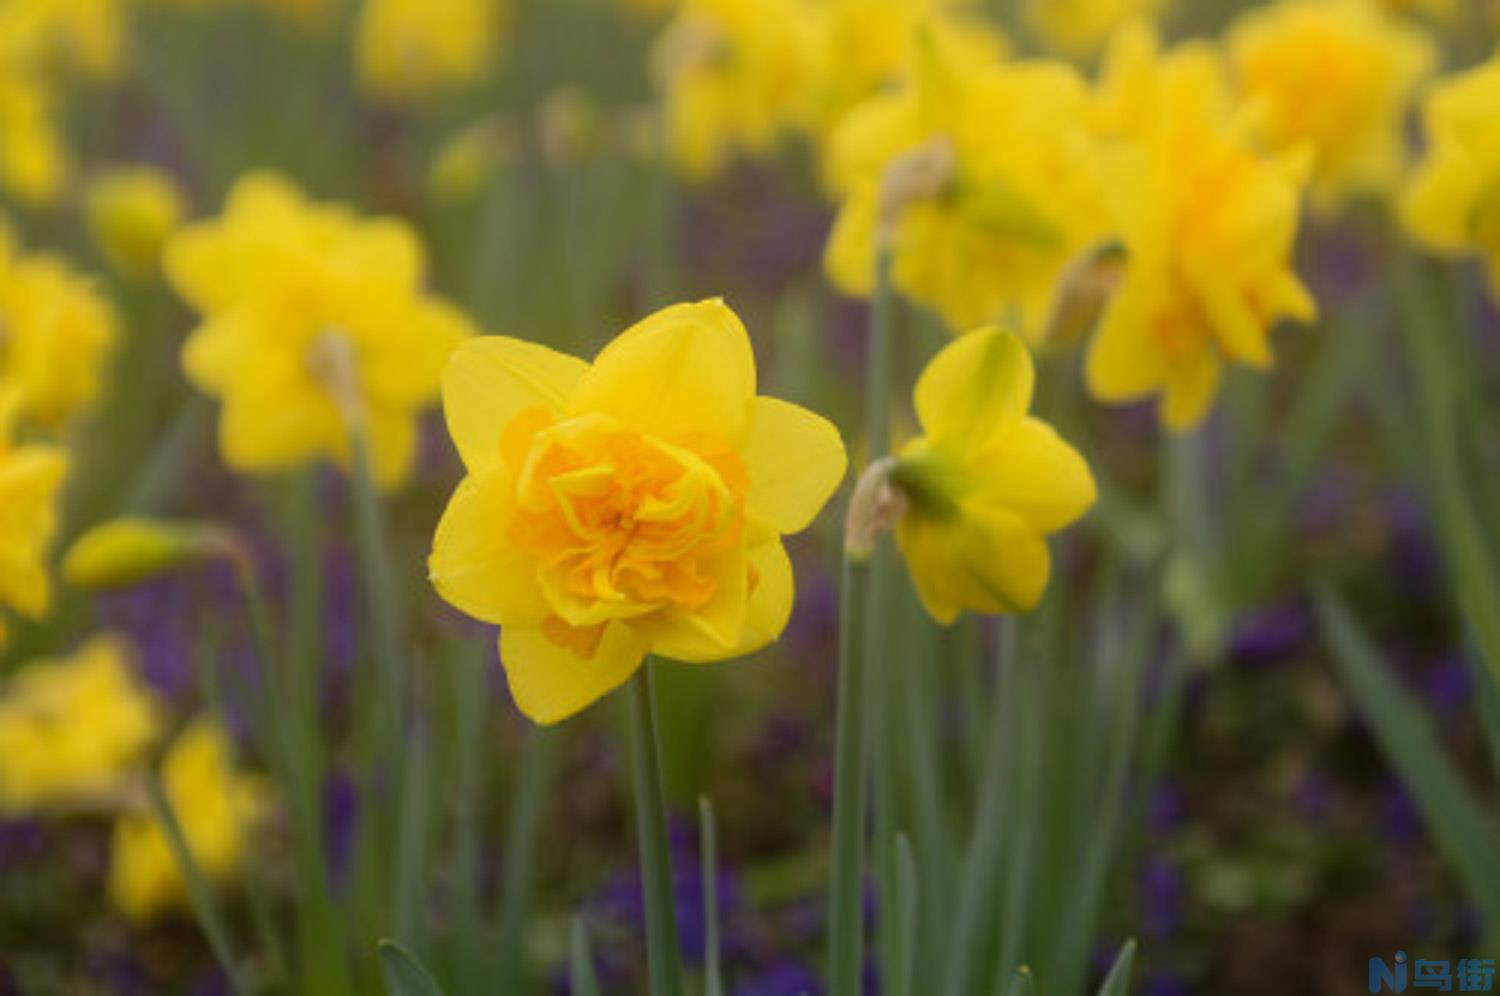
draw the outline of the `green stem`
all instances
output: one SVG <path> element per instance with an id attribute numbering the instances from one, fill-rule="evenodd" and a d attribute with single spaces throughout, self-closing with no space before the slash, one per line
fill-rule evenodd
<path id="1" fill-rule="evenodd" d="M 560 734 L 556 729 L 537 727 L 531 731 L 521 754 L 519 774 L 507 833 L 502 871 L 499 920 L 501 931 L 499 945 L 500 965 L 497 977 L 501 982 L 499 990 L 505 992 L 525 992 L 523 944 L 530 900 L 536 844 L 542 809 Z"/>
<path id="2" fill-rule="evenodd" d="M 705 930 L 704 971 L 705 979 L 705 996 L 724 996 L 720 951 L 718 891 L 717 886 L 717 847 L 715 821 L 712 805 L 706 797 L 699 797 L 700 828 L 700 850 L 702 889 Z"/>
<path id="3" fill-rule="evenodd" d="M 653 996 L 681 996 L 683 989 L 680 947 L 675 916 L 672 870 L 667 838 L 660 758 L 656 732 L 655 702 L 652 687 L 652 662 L 648 657 L 635 678 L 629 681 L 630 735 L 638 842 L 645 903 L 649 976 Z"/>
<path id="4" fill-rule="evenodd" d="M 870 571 L 868 561 L 846 555 L 844 562 L 840 622 L 840 653 L 837 698 L 832 864 L 828 909 L 829 929 L 828 979 L 831 996 L 858 996 L 860 990 L 863 932 L 861 895 L 864 875 L 864 820 L 866 801 L 864 680 Z"/>
<path id="5" fill-rule="evenodd" d="M 884 456 L 890 450 L 890 403 L 893 379 L 894 357 L 894 331 L 896 300 L 890 281 L 892 260 L 889 247 L 883 247 L 877 254 L 875 291 L 871 302 L 870 333 L 866 386 L 867 428 L 871 460 Z"/>

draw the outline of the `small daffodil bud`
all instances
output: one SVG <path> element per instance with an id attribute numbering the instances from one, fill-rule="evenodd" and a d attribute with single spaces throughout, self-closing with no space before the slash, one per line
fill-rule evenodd
<path id="1" fill-rule="evenodd" d="M 86 590 L 108 590 L 135 585 L 194 560 L 231 553 L 233 546 L 231 538 L 217 527 L 128 518 L 110 521 L 87 532 L 72 545 L 63 560 L 62 575 L 72 587 Z"/>

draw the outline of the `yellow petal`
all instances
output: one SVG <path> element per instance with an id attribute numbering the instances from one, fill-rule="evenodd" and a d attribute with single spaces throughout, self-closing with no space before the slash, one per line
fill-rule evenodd
<path id="1" fill-rule="evenodd" d="M 373 479 L 382 490 L 390 490 L 404 482 L 410 470 L 416 449 L 416 417 L 409 410 L 369 406 L 364 413 L 365 428 Z"/>
<path id="2" fill-rule="evenodd" d="M 1089 346 L 1085 363 L 1085 377 L 1089 392 L 1099 401 L 1120 402 L 1136 400 L 1158 389 L 1165 376 L 1160 348 L 1150 333 L 1141 294 L 1132 286 L 1122 287 L 1107 310 L 1099 328 Z"/>
<path id="3" fill-rule="evenodd" d="M 829 279 L 838 290 L 850 296 L 867 297 L 872 293 L 874 284 L 876 227 L 878 211 L 878 183 L 870 182 L 857 189 L 848 199 L 838 213 L 824 251 L 823 264 Z"/>
<path id="4" fill-rule="evenodd" d="M 1163 422 L 1171 431 L 1180 432 L 1190 430 L 1202 422 L 1217 392 L 1221 374 L 1221 362 L 1214 349 L 1206 347 L 1195 357 L 1185 359 L 1169 368 L 1160 410 Z"/>
<path id="5" fill-rule="evenodd" d="M 547 725 L 561 721 L 579 712 L 628 680 L 641 664 L 647 650 L 645 640 L 627 624 L 615 622 L 608 625 L 592 658 L 585 659 L 555 644 L 537 627 L 514 624 L 502 628 L 499 641 L 501 660 L 506 672 L 512 696 L 521 712 L 536 723 Z"/>
<path id="6" fill-rule="evenodd" d="M 1272 364 L 1268 333 L 1239 289 L 1205 261 L 1203 265 L 1192 267 L 1192 279 L 1217 340 L 1227 356 L 1257 370 L 1268 370 Z"/>
<path id="7" fill-rule="evenodd" d="M 253 332 L 242 309 L 234 309 L 214 314 L 205 320 L 189 335 L 182 348 L 182 365 L 187 378 L 201 390 L 216 393 L 224 392 L 247 363 L 247 353 L 254 350 Z"/>
<path id="8" fill-rule="evenodd" d="M 454 607 L 482 621 L 499 624 L 537 622 L 549 611 L 537 585 L 535 563 L 515 547 L 507 535 L 512 513 L 510 483 L 502 467 L 464 479 L 454 493 L 437 526 L 428 563 L 429 578 L 440 595 Z"/>
<path id="9" fill-rule="evenodd" d="M 500 438 L 505 427 L 520 411 L 537 405 L 558 412 L 588 369 L 584 361 L 535 343 L 507 337 L 494 336 L 471 339 L 452 353 L 443 377 L 443 403 L 448 428 L 463 461 L 471 473 L 478 473 L 500 460 Z"/>
<path id="10" fill-rule="evenodd" d="M 691 663 L 707 663 L 747 655 L 775 641 L 785 629 L 794 601 L 794 580 L 790 561 L 781 542 L 773 541 L 752 549 L 747 556 L 751 581 L 746 612 L 738 640 L 731 646 L 726 647 L 705 635 L 701 630 L 676 624 L 658 625 L 649 629 L 652 652 L 671 659 Z"/>
<path id="11" fill-rule="evenodd" d="M 635 324 L 604 348 L 578 385 L 568 407 L 571 413 L 600 412 L 614 415 L 636 430 L 670 439 L 688 433 L 710 435 L 723 442 L 738 443 L 743 436 L 756 386 L 754 357 L 746 330 L 734 312 L 720 299 L 670 306 Z"/>
<path id="12" fill-rule="evenodd" d="M 1015 514 L 999 508 L 965 507 L 960 513 L 942 519 L 910 515 L 898 529 L 898 539 L 920 599 L 933 618 L 945 625 L 954 621 L 961 610 L 989 613 L 1028 611 L 1036 605 L 1045 589 L 1050 573 L 1050 556 L 1044 539 Z"/>
<path id="13" fill-rule="evenodd" d="M 408 407 L 424 407 L 437 396 L 447 362 L 459 346 L 476 333 L 463 311 L 445 302 L 431 299 L 420 299 L 399 310 L 394 318 L 403 325 L 398 334 L 382 338 L 380 348 L 367 351 L 361 358 L 360 376 L 362 385 L 369 395 L 386 403 Z"/>
<path id="14" fill-rule="evenodd" d="M 796 533 L 807 527 L 840 485 L 847 469 L 847 456 L 838 430 L 827 420 L 809 410 L 781 400 L 761 396 L 753 400 L 748 431 L 742 453 L 750 479 L 747 502 L 750 515 L 783 533 Z"/>
<path id="15" fill-rule="evenodd" d="M 334 258 L 335 265 L 352 279 L 365 286 L 379 287 L 382 293 L 415 290 L 420 283 L 425 265 L 421 244 L 408 224 L 397 219 L 381 218 L 362 223 L 340 244 Z"/>
<path id="16" fill-rule="evenodd" d="M 996 504 L 1012 511 L 1042 533 L 1056 532 L 1077 520 L 1093 505 L 1097 497 L 1097 488 L 1085 459 L 1047 424 L 1029 416 L 1012 424 L 975 457 L 969 469 L 976 486 L 975 500 L 987 504 Z"/>
<path id="17" fill-rule="evenodd" d="M 928 436 L 934 441 L 979 444 L 999 426 L 1024 415 L 1030 404 L 1035 374 L 1030 355 L 1015 334 L 992 328 L 965 334 L 944 348 L 927 366 L 916 384 L 915 399 L 917 414 Z"/>

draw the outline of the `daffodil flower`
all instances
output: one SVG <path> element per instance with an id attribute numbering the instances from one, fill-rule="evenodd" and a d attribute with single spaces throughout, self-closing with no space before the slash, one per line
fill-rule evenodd
<path id="1" fill-rule="evenodd" d="M 1231 60 L 1243 97 L 1260 103 L 1260 129 L 1272 152 L 1308 145 L 1314 153 L 1313 186 L 1314 204 L 1330 210 L 1349 194 L 1387 195 L 1395 188 L 1404 164 L 1404 121 L 1415 89 L 1436 63 L 1436 48 L 1420 29 L 1407 25 L 1365 0 L 1285 0 L 1247 12 L 1232 27 L 1227 38 Z"/>
<path id="2" fill-rule="evenodd" d="M 937 621 L 949 625 L 963 609 L 984 613 L 1021 612 L 1035 607 L 1051 575 L 1047 536 L 1077 521 L 1096 500 L 1096 487 L 1085 460 L 1047 424 L 1029 414 L 1035 374 L 1030 354 L 1017 336 L 994 327 L 965 334 L 944 348 L 924 370 L 915 388 L 915 405 L 923 434 L 907 443 L 889 468 L 889 478 L 904 504 L 896 528 L 897 540 L 922 603 Z"/>
<path id="3" fill-rule="evenodd" d="M 1422 244 L 1449 255 L 1476 254 L 1487 263 L 1493 290 L 1500 297 L 1500 113 L 1500 54 L 1482 65 L 1444 80 L 1424 101 L 1423 114 L 1429 146 L 1404 195 L 1401 212 L 1406 227 Z"/>
<path id="4" fill-rule="evenodd" d="M 424 289 L 424 254 L 411 228 L 397 219 L 361 219 L 339 206 L 309 203 L 285 181 L 268 174 L 252 174 L 234 185 L 221 218 L 184 226 L 168 243 L 164 261 L 169 282 L 204 318 L 183 346 L 183 365 L 193 385 L 224 400 L 219 426 L 220 449 L 229 466 L 245 472 L 269 472 L 325 456 L 345 463 L 351 458 L 351 434 L 356 423 L 367 438 L 376 481 L 389 488 L 405 478 L 415 447 L 417 414 L 436 399 L 443 364 L 455 346 L 474 331 L 464 314 Z"/>
<path id="5" fill-rule="evenodd" d="M 648 652 L 687 662 L 715 661 L 747 654 L 779 637 L 794 599 L 792 570 L 779 536 L 806 528 L 843 479 L 847 460 L 838 432 L 827 420 L 792 404 L 756 394 L 756 365 L 745 328 L 722 300 L 670 306 L 633 326 L 602 350 L 592 364 L 523 340 L 485 336 L 461 346 L 448 365 L 443 392 L 448 427 L 468 472 L 437 526 L 429 566 L 431 580 L 444 599 L 476 618 L 500 625 L 500 652 L 518 708 L 536 722 L 553 723 L 576 713 L 631 677 Z"/>
<path id="6" fill-rule="evenodd" d="M 115 802 L 124 791 L 130 774 L 159 736 L 162 718 L 161 704 L 134 672 L 126 646 L 117 638 L 102 636 L 90 640 L 69 657 L 59 660 L 38 660 L 22 666 L 0 691 L 0 774 L 0 814 L 28 813 Z"/>
<path id="7" fill-rule="evenodd" d="M 1168 0 L 1026 0 L 1024 11 L 1027 21 L 1057 53 L 1075 57 L 1092 55 L 1107 42 L 1116 29 L 1135 20 L 1159 17 L 1169 5 Z"/>
<path id="8" fill-rule="evenodd" d="M 1090 345 L 1085 365 L 1088 390 L 1102 402 L 1125 402 L 1160 394 L 1161 417 L 1168 427 L 1181 432 L 1201 422 L 1216 395 L 1225 361 L 1265 370 L 1272 364 L 1268 327 L 1283 317 L 1309 322 L 1316 314 L 1315 301 L 1290 267 L 1311 160 L 1305 151 L 1266 157 L 1247 138 L 1254 119 L 1236 118 L 1215 61 L 1196 48 L 1166 59 L 1162 77 L 1134 90 L 1146 98 L 1141 110 L 1148 115 L 1138 137 L 1119 141 L 1105 160 L 1106 185 L 1126 257 L 1118 285 Z"/>
<path id="9" fill-rule="evenodd" d="M 356 63 L 359 82 L 366 92 L 383 101 L 403 104 L 479 81 L 491 67 L 509 5 L 505 0 L 364 0 L 355 29 Z"/>
<path id="10" fill-rule="evenodd" d="M 171 176 L 159 169 L 148 166 L 124 166 L 108 170 L 91 180 L 85 192 L 85 213 L 92 235 L 111 265 L 121 272 L 137 279 L 156 275 L 163 244 L 182 219 L 185 209 L 184 198 Z"/>

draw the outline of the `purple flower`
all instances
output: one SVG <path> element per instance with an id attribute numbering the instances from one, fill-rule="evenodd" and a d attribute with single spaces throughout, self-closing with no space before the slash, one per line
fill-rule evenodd
<path id="1" fill-rule="evenodd" d="M 1142 920 L 1145 933 L 1151 936 L 1160 938 L 1169 936 L 1175 931 L 1181 920 L 1185 888 L 1181 874 L 1175 866 L 1162 858 L 1153 858 L 1147 862 L 1141 872 L 1139 882 L 1142 910 Z"/>
<path id="2" fill-rule="evenodd" d="M 773 963 L 757 976 L 741 983 L 732 990 L 733 996 L 817 996 L 822 990 L 817 976 L 802 962 L 790 958 Z"/>
<path id="3" fill-rule="evenodd" d="M 1246 666 L 1253 666 L 1269 664 L 1285 658 L 1304 644 L 1312 630 L 1311 612 L 1302 600 L 1280 602 L 1270 608 L 1240 616 L 1230 641 L 1229 654 L 1234 663 Z"/>

